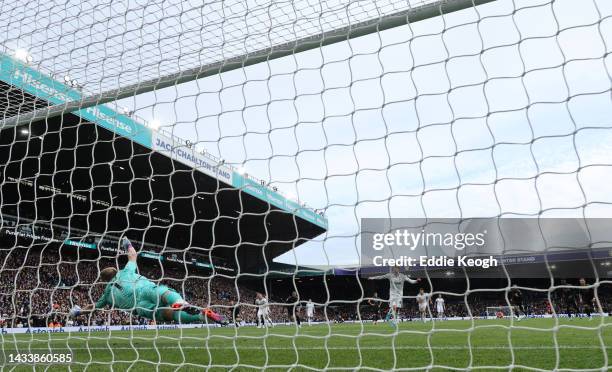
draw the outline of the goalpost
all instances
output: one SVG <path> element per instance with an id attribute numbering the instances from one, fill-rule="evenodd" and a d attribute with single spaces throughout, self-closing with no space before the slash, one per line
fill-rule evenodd
<path id="1" fill-rule="evenodd" d="M 598 226 L 612 216 L 612 7 L 609 1 L 528 0 L 242 1 L 127 1 L 0 3 L 0 186 L 0 365 L 71 363 L 77 369 L 280 369 L 448 369 L 608 370 L 607 316 L 588 317 L 608 312 L 612 293 L 610 239 Z M 424 233 L 442 222 L 485 229 L 486 240 L 503 245 L 499 251 L 458 249 L 467 256 L 494 260 L 499 266 L 484 269 L 450 266 L 401 268 L 419 281 L 405 286 L 403 296 L 394 299 L 387 283 L 366 280 L 390 270 L 366 264 L 365 233 L 395 231 L 413 218 L 424 222 L 410 227 Z M 552 314 L 544 323 L 514 322 L 509 294 L 518 287 L 533 315 Z M 148 297 L 122 283 L 101 283 L 109 268 L 137 270 Z M 452 321 L 416 322 L 421 313 L 415 299 L 422 287 L 427 310 Z M 505 219 L 518 221 L 520 233 L 509 236 L 491 229 Z M 128 265 L 122 239 L 128 236 L 137 252 L 136 269 Z M 563 354 L 581 349 L 580 340 L 588 344 L 583 365 Z M 381 322 L 395 305 L 401 323 Z M 449 253 L 437 246 L 423 248 L 427 257 Z M 279 326 L 256 328 L 261 315 Z M 575 324 L 556 314 L 580 314 Z M 87 307 L 97 303 L 106 307 L 90 314 Z"/>

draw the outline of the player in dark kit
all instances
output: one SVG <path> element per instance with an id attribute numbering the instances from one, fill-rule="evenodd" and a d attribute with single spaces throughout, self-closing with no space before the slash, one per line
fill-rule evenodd
<path id="1" fill-rule="evenodd" d="M 560 301 L 559 308 L 564 309 L 569 319 L 571 319 L 572 315 L 578 316 L 579 310 L 577 306 L 576 295 L 572 288 L 564 287 L 559 289 L 559 303 Z M 560 285 L 563 286 L 567 286 L 568 284 L 566 280 L 561 280 Z"/>
<path id="2" fill-rule="evenodd" d="M 524 305 L 522 292 L 517 287 L 513 287 L 509 294 L 509 300 L 512 307 L 515 313 L 515 315 L 518 321 L 527 316 L 527 312 Z"/>
<path id="3" fill-rule="evenodd" d="M 382 305 L 382 301 L 381 300 L 378 296 L 377 292 L 374 292 L 373 297 L 368 300 L 368 304 L 372 310 L 373 312 L 373 324 L 377 324 L 377 323 L 380 319 L 380 313 Z"/>
<path id="4" fill-rule="evenodd" d="M 240 323 L 242 322 L 241 310 L 241 306 L 238 304 L 235 303 L 237 302 L 232 301 L 230 306 L 233 306 L 232 311 L 232 316 L 234 324 L 236 328 L 240 327 Z"/>
<path id="5" fill-rule="evenodd" d="M 592 320 L 592 316 L 593 309 L 597 308 L 596 297 L 593 288 L 588 287 L 585 279 L 581 278 L 579 281 L 580 288 L 578 289 L 576 297 L 576 306 L 581 312 L 586 314 L 589 318 L 589 320 Z"/>
<path id="6" fill-rule="evenodd" d="M 295 321 L 298 327 L 301 327 L 301 320 L 299 316 L 298 310 L 296 308 L 298 303 L 298 299 L 297 294 L 294 290 L 289 297 L 285 300 L 285 303 L 289 305 L 287 305 L 288 316 L 290 321 Z"/>

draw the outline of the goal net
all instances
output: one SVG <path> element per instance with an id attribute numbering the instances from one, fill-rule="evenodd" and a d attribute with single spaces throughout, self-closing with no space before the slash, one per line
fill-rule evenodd
<path id="1" fill-rule="evenodd" d="M 608 331 L 612 265 L 612 193 L 612 2 L 605 0 L 392 0 L 374 1 L 156 0 L 146 1 L 0 1 L 0 366 L 76 370 L 259 370 L 263 369 L 482 370 L 608 370 L 612 334 Z"/>

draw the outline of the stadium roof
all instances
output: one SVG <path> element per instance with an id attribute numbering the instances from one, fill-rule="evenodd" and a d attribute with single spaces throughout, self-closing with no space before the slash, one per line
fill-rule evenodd
<path id="1" fill-rule="evenodd" d="M 96 106 L 17 128 L 6 128 L 0 131 L 1 207 L 2 214 L 29 218 L 87 231 L 97 235 L 120 235 L 127 231 L 127 236 L 152 244 L 179 250 L 188 248 L 239 263 L 242 269 L 252 270 L 279 255 L 323 233 L 328 226 L 325 217 L 232 168 L 205 152 L 198 152 L 191 143 L 161 132 L 107 106 Z M 0 112 L 6 117 L 24 113 L 51 103 L 56 104 L 81 97 L 78 89 L 62 83 L 8 56 L 0 54 Z"/>

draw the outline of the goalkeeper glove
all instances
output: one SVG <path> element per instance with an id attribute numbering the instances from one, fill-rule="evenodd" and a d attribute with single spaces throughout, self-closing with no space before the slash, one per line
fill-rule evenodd
<path id="1" fill-rule="evenodd" d="M 127 237 L 123 237 L 121 241 L 121 247 L 123 252 L 126 253 L 127 253 L 128 250 L 132 245 L 130 241 Z"/>

